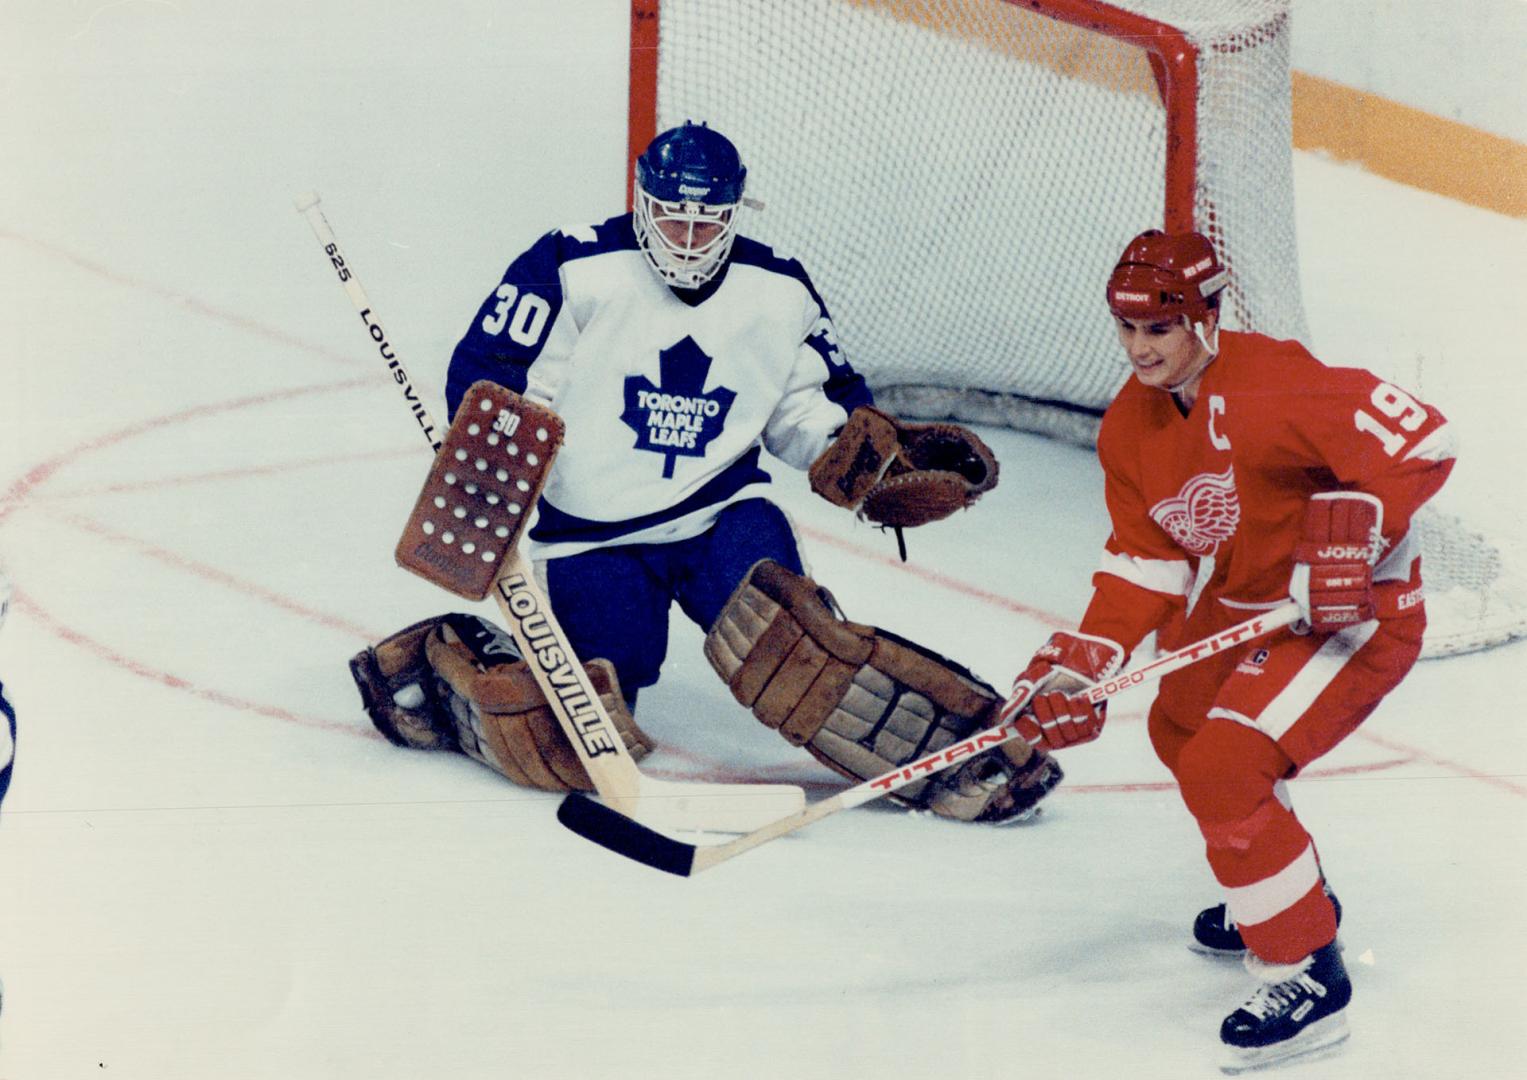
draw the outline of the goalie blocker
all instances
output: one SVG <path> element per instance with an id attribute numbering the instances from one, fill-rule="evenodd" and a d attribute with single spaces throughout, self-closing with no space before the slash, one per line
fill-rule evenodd
<path id="1" fill-rule="evenodd" d="M 992 687 L 938 654 L 876 627 L 850 622 L 840 615 L 830 594 L 811 581 L 767 559 L 756 564 L 734 593 L 705 640 L 705 655 L 739 702 L 748 707 L 759 720 L 842 775 L 859 781 L 872 779 L 994 725 L 1000 699 Z M 1016 739 L 933 778 L 904 786 L 893 797 L 905 804 L 959 820 L 998 823 L 1024 819 L 1063 778 L 1059 766 L 1042 751 Z"/>
<path id="2" fill-rule="evenodd" d="M 349 664 L 365 709 L 380 732 L 396 745 L 425 750 L 454 750 L 477 760 L 519 785 L 553 792 L 592 791 L 594 786 L 512 638 L 490 623 L 473 615 L 449 614 L 417 623 L 358 653 Z M 613 667 L 602 659 L 586 664 L 590 680 L 634 760 L 640 760 L 653 748 L 652 741 L 637 727 L 625 705 Z"/>

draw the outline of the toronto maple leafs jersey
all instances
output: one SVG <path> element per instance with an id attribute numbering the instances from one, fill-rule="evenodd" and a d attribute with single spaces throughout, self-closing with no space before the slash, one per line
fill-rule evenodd
<path id="1" fill-rule="evenodd" d="M 1454 462 L 1453 432 L 1439 411 L 1363 369 L 1326 367 L 1298 343 L 1223 330 L 1218 355 L 1205 371 L 1194 403 L 1184 416 L 1171 394 L 1129 379 L 1105 414 L 1097 443 L 1112 529 L 1081 630 L 1120 642 L 1128 650 L 1186 606 L 1212 604 L 1226 626 L 1286 600 L 1295 547 L 1302 536 L 1305 505 L 1317 491 L 1351 490 L 1369 493 L 1382 502 L 1384 552 L 1374 572 L 1377 595 L 1394 594 L 1402 607 L 1420 602 L 1419 552 L 1409 528 L 1412 515 L 1442 486 Z"/>
<path id="2" fill-rule="evenodd" d="M 671 291 L 648 266 L 627 213 L 599 224 L 551 231 L 513 261 L 453 352 L 447 379 L 447 405 L 453 415 L 469 385 L 482 377 L 548 401 L 567 425 L 564 444 L 551 470 L 529 537 L 532 557 L 553 558 L 612 544 L 677 541 L 703 533 L 726 505 L 759 494 L 770 478 L 760 465 L 761 448 L 803 470 L 821 453 L 854 407 L 872 401 L 868 389 L 839 352 L 829 312 L 799 262 L 778 256 L 768 247 L 739 235 L 722 274 L 699 290 Z"/>

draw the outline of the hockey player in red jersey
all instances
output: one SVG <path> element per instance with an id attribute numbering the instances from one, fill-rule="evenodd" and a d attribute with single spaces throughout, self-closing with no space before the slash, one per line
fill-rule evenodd
<path id="1" fill-rule="evenodd" d="M 1079 631 L 1053 634 L 1019 677 L 1008 710 L 1020 708 L 1029 741 L 1056 750 L 1099 735 L 1107 702 L 1094 706 L 1070 691 L 1115 671 L 1152 631 L 1164 648 L 1195 640 L 1293 598 L 1303 609 L 1295 627 L 1164 678 L 1149 714 L 1149 736 L 1202 832 L 1210 867 L 1229 900 L 1200 914 L 1193 932 L 1199 951 L 1241 955 L 1262 985 L 1221 1027 L 1229 1072 L 1253 1068 L 1335 1044 L 1347 1035 L 1344 1011 L 1352 990 L 1335 941 L 1338 915 L 1311 837 L 1294 813 L 1284 783 L 1347 737 L 1403 679 L 1419 655 L 1424 624 L 1419 552 L 1409 527 L 1416 510 L 1441 487 L 1453 464 L 1450 428 L 1439 412 L 1365 370 L 1326 367 L 1298 343 L 1219 329 L 1219 299 L 1230 277 L 1205 236 L 1150 231 L 1132 240 L 1109 278 L 1106 297 L 1134 373 L 1105 414 L 1097 441 L 1112 529 Z"/>

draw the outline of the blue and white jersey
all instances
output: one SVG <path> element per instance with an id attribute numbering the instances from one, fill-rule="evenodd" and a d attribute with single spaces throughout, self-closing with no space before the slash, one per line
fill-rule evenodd
<path id="1" fill-rule="evenodd" d="M 803 470 L 824 450 L 853 407 L 872 401 L 867 387 L 838 351 L 830 315 L 801 265 L 741 236 L 723 273 L 700 289 L 677 293 L 662 282 L 644 259 L 628 214 L 597 224 L 549 232 L 512 263 L 452 355 L 447 382 L 447 406 L 453 416 L 468 386 L 482 377 L 550 402 L 566 424 L 566 440 L 552 468 L 529 539 L 533 558 L 560 557 L 611 544 L 678 541 L 703 533 L 724 506 L 757 495 L 770 478 L 759 465 L 760 448 Z"/>

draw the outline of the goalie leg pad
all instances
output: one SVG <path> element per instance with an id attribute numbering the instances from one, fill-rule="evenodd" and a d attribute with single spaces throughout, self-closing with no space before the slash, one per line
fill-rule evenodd
<path id="1" fill-rule="evenodd" d="M 415 624 L 358 655 L 350 664 L 367 711 L 382 733 L 397 744 L 422 749 L 452 749 L 466 754 L 521 786 L 557 792 L 593 790 L 592 783 L 510 636 L 475 616 L 453 614 Z M 626 708 L 613 667 L 601 659 L 585 664 L 589 678 L 634 758 L 645 757 L 653 745 Z"/>
<path id="2" fill-rule="evenodd" d="M 767 560 L 753 566 L 706 638 L 706 656 L 740 703 L 750 708 L 759 720 L 839 773 L 856 780 L 870 780 L 993 724 L 999 699 L 994 689 L 951 661 L 894 634 L 841 618 L 830 595 L 810 580 Z M 905 803 L 963 820 L 998 821 L 1024 814 L 1059 782 L 1060 774 L 1046 756 L 1021 743 L 981 754 L 952 773 L 907 785 L 892 796 Z"/>

